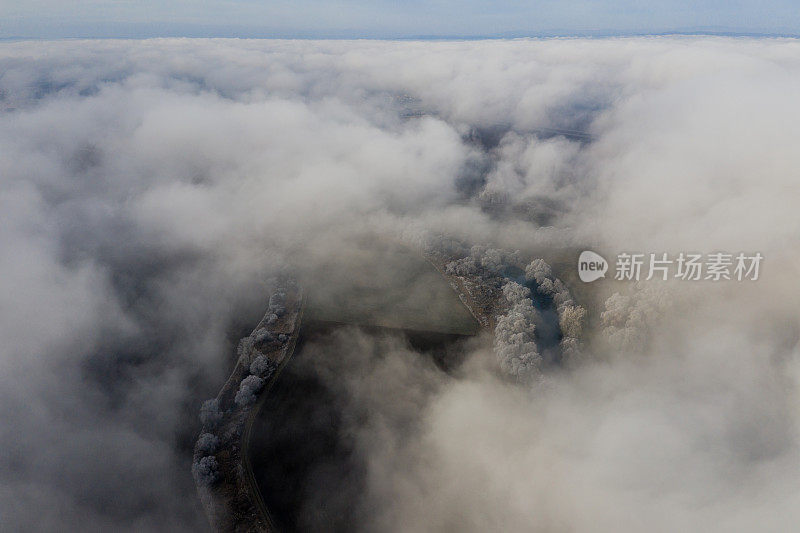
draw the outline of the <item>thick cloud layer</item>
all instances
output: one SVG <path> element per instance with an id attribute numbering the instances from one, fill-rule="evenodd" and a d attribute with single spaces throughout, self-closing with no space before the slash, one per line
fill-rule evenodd
<path id="1" fill-rule="evenodd" d="M 758 282 L 616 284 L 607 280 L 569 289 L 589 311 L 581 365 L 550 377 L 546 386 L 529 391 L 495 379 L 486 350 L 476 348 L 463 375 L 408 404 L 416 432 L 388 445 L 407 424 L 360 427 L 360 443 L 370 460 L 374 510 L 363 526 L 403 530 L 620 530 L 791 531 L 800 518 L 797 393 L 800 275 L 796 126 L 800 121 L 800 43 L 793 40 L 663 38 L 641 39 L 456 42 L 354 42 L 179 40 L 5 43 L 0 49 L 0 401 L 0 515 L 9 529 L 194 530 L 205 525 L 191 485 L 191 448 L 200 400 L 213 395 L 225 376 L 241 328 L 256 323 L 274 275 L 300 265 L 309 272 L 366 228 L 380 235 L 415 243 L 434 233 L 559 260 L 583 246 L 602 252 L 760 251 L 766 259 Z M 376 403 L 383 388 L 368 380 L 350 383 L 342 395 Z M 555 273 L 569 281 L 572 265 Z"/>

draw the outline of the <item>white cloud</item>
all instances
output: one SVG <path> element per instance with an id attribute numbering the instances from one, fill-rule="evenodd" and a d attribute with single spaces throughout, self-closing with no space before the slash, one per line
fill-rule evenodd
<path id="1" fill-rule="evenodd" d="M 763 252 L 765 259 L 759 282 L 717 285 L 677 283 L 608 300 L 621 286 L 572 293 L 579 304 L 588 296 L 590 330 L 582 365 L 552 379 L 531 397 L 472 368 L 447 388 L 394 355 L 365 382 L 348 382 L 342 393 L 379 403 L 386 376 L 393 376 L 397 403 L 384 425 L 357 427 L 363 453 L 370 459 L 376 512 L 366 520 L 389 528 L 406 516 L 414 529 L 503 529 L 640 530 L 790 530 L 797 521 L 797 359 L 800 256 L 794 133 L 799 118 L 800 44 L 793 40 L 652 38 L 644 39 L 454 42 L 193 41 L 189 40 L 25 42 L 0 45 L 0 295 L 0 443 L 9 452 L 0 462 L 0 514 L 18 529 L 46 529 L 56 523 L 95 529 L 198 528 L 193 486 L 174 442 L 195 440 L 196 422 L 183 416 L 216 391 L 226 370 L 227 331 L 240 319 L 263 312 L 266 278 L 295 262 L 314 272 L 322 258 L 348 253 L 343 243 L 366 230 L 397 237 L 435 232 L 494 247 L 561 254 L 587 242 L 598 250 Z M 593 139 L 543 135 L 542 128 L 589 131 Z M 389 446 L 411 418 L 420 430 Z M 353 351 L 369 352 L 376 343 L 357 337 Z M 428 115 L 405 120 L 403 106 Z M 488 208 L 480 193 L 502 200 Z M 431 387 L 410 387 L 414 377 Z"/>

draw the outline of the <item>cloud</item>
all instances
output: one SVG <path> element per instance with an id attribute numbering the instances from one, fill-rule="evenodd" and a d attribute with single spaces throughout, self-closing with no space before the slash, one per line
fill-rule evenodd
<path id="1" fill-rule="evenodd" d="M 498 269 L 512 249 L 520 258 L 543 257 L 528 273 L 557 306 L 565 351 L 582 342 L 580 363 L 549 374 L 542 386 L 527 390 L 495 379 L 496 362 L 482 338 L 467 346 L 467 363 L 449 378 L 399 344 L 356 333 L 330 343 L 347 356 L 316 369 L 335 387 L 338 404 L 363 414 L 348 420 L 367 471 L 365 529 L 453 530 L 624 530 L 791 531 L 797 520 L 798 416 L 798 244 L 795 130 L 800 118 L 800 43 L 782 39 L 651 38 L 639 39 L 454 42 L 353 42 L 194 40 L 12 42 L 0 45 L 0 295 L 0 515 L 11 530 L 197 530 L 205 525 L 190 475 L 201 400 L 216 395 L 243 329 L 253 328 L 269 304 L 277 315 L 282 302 L 269 300 L 274 275 L 289 272 L 324 281 L 328 258 L 357 259 L 357 238 L 367 233 L 418 244 L 436 234 L 478 248 L 454 269 Z M 587 244 L 606 258 L 617 252 L 761 252 L 765 258 L 759 282 L 726 284 L 673 282 L 639 290 L 606 278 L 588 287 L 573 281 L 572 256 Z M 500 329 L 500 339 L 519 333 L 512 325 L 535 313 L 528 304 Z M 221 414 L 213 402 L 202 405 L 201 420 L 210 428 Z M 258 377 L 253 375 L 241 398 L 250 401 Z M 208 461 L 194 473 L 213 477 L 214 465 Z"/>

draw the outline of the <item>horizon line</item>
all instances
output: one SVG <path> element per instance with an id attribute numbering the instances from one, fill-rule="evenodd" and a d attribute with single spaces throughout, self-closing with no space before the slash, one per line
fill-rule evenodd
<path id="1" fill-rule="evenodd" d="M 45 36 L 41 35 L 18 35 L 0 36 L 0 41 L 50 41 L 73 40 L 140 40 L 178 38 L 191 39 L 231 39 L 254 40 L 301 40 L 340 41 L 355 40 L 378 41 L 468 41 L 491 40 L 540 39 L 589 39 L 674 36 L 687 37 L 779 38 L 796 39 L 800 38 L 800 33 L 784 32 L 769 32 L 728 30 L 678 29 L 679 30 L 646 31 L 580 30 L 582 31 L 552 30 L 537 32 L 521 32 L 513 31 L 490 34 L 414 34 L 385 36 L 342 32 L 302 32 L 292 33 L 261 31 L 235 33 L 215 32 L 189 32 L 139 33 L 135 32 L 114 34 L 81 34 Z"/>

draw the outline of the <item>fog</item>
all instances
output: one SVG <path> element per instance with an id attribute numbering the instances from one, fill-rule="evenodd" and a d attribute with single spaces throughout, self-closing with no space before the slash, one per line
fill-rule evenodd
<path id="1" fill-rule="evenodd" d="M 367 412 L 348 428 L 368 469 L 360 529 L 395 531 L 792 531 L 800 520 L 799 348 L 800 244 L 797 126 L 800 122 L 800 44 L 792 39 L 662 38 L 440 42 L 190 40 L 10 42 L 0 44 L 0 465 L 0 518 L 9 530 L 195 531 L 207 527 L 191 478 L 191 448 L 200 430 L 198 412 L 225 381 L 241 330 L 255 325 L 266 308 L 275 277 L 298 271 L 314 275 L 365 233 L 416 248 L 439 235 L 556 261 L 590 248 L 609 258 L 620 252 L 760 252 L 765 258 L 758 282 L 617 282 L 607 279 L 584 286 L 569 268 L 554 269 L 588 313 L 579 359 L 531 384 L 501 378 L 489 342 L 476 342 L 459 372 L 447 377 L 364 332 L 336 341 L 349 356 L 335 365 L 322 357 L 318 372 L 336 383 L 341 402 Z M 571 307 L 561 327 L 577 335 Z M 383 352 L 377 368 L 362 362 L 377 351 Z M 359 380 L 348 374 L 348 365 L 358 363 Z"/>

